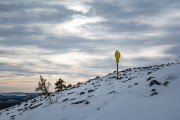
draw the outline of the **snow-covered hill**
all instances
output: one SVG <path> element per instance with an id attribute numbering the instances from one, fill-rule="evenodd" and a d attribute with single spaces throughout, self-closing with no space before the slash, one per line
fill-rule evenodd
<path id="1" fill-rule="evenodd" d="M 98 77 L 81 84 L 72 87 L 60 93 L 51 96 L 53 102 L 51 105 L 49 102 L 49 98 L 44 96 L 40 96 L 36 98 L 23 103 L 23 104 L 6 109 L 0 111 L 0 120 L 9 120 L 13 119 L 18 120 L 180 120 L 180 64 L 163 64 L 159 65 L 144 67 L 134 68 L 130 68 L 119 72 L 120 78 L 118 80 L 115 78 L 116 72 L 107 75 L 103 77 Z"/>

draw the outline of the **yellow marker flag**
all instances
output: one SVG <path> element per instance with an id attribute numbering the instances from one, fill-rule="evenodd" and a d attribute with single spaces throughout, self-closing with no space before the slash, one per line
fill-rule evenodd
<path id="1" fill-rule="evenodd" d="M 120 52 L 116 50 L 115 54 L 116 60 L 118 57 L 118 60 L 121 56 Z"/>
<path id="2" fill-rule="evenodd" d="M 117 50 L 116 49 L 115 55 L 116 59 L 117 71 L 116 70 L 117 74 L 116 79 L 118 79 L 118 66 L 119 60 L 121 56 L 120 52 Z"/>

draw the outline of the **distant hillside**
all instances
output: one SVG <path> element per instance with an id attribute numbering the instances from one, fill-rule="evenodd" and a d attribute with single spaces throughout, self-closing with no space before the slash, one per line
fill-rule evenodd
<path id="1" fill-rule="evenodd" d="M 16 105 L 20 104 L 25 101 L 32 99 L 38 96 L 38 94 L 36 93 L 26 93 L 18 92 L 14 92 L 12 93 L 0 93 L 0 110 L 3 109 Z"/>
<path id="2" fill-rule="evenodd" d="M 13 119 L 18 120 L 180 120 L 180 106 L 179 102 L 180 98 L 180 64 L 164 64 L 152 66 L 133 68 L 129 68 L 119 72 L 120 79 L 116 80 L 116 72 L 110 73 L 103 77 L 96 77 L 95 79 L 89 80 L 81 84 L 76 85 L 60 93 L 52 94 L 51 98 L 53 102 L 51 105 L 49 101 L 49 97 L 41 96 L 28 101 L 24 102 L 20 105 L 17 105 L 10 108 L 6 109 L 0 111 L 0 120 L 9 120 Z"/>

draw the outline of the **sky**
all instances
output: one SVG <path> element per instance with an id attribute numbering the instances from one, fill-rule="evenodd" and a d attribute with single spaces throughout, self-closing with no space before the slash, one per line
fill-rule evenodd
<path id="1" fill-rule="evenodd" d="M 35 92 L 39 79 L 39 75 L 41 75 L 51 83 L 51 91 L 54 91 L 54 82 L 61 78 L 68 84 L 74 84 L 88 80 L 98 76 L 102 76 L 114 71 L 116 67 L 114 54 L 117 49 L 121 54 L 119 66 L 120 70 L 131 67 L 153 65 L 163 63 L 172 62 L 176 59 L 180 59 L 180 1 L 178 0 L 105 0 L 25 0 L 0 0 L 0 92 Z"/>

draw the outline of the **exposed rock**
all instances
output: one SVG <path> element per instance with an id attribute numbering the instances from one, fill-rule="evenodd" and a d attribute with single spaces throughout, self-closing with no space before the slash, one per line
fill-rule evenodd
<path id="1" fill-rule="evenodd" d="M 153 72 L 148 72 L 147 75 L 151 74 Z"/>
<path id="2" fill-rule="evenodd" d="M 150 86 L 152 86 L 156 84 L 156 85 L 160 85 L 161 83 L 156 80 L 152 80 L 150 83 Z"/>
<path id="3" fill-rule="evenodd" d="M 85 92 L 82 92 L 78 95 L 82 95 L 86 93 Z"/>
<path id="4" fill-rule="evenodd" d="M 94 97 L 93 96 L 95 95 L 91 95 L 86 98 Z"/>
<path id="5" fill-rule="evenodd" d="M 29 109 L 33 109 L 40 106 L 41 105 L 43 104 L 41 103 L 35 106 L 29 107 Z"/>
<path id="6" fill-rule="evenodd" d="M 99 79 L 101 77 L 97 76 L 96 77 L 95 79 Z"/>
<path id="7" fill-rule="evenodd" d="M 38 102 L 36 100 L 36 99 L 33 99 L 32 103 Z"/>
<path id="8" fill-rule="evenodd" d="M 71 100 L 75 100 L 77 98 L 71 98 L 73 99 L 69 99 Z"/>
<path id="9" fill-rule="evenodd" d="M 63 102 L 68 101 L 68 98 L 67 98 L 62 101 Z"/>
<path id="10" fill-rule="evenodd" d="M 15 119 L 15 116 L 17 115 L 13 115 L 9 117 L 12 119 Z"/>
<path id="11" fill-rule="evenodd" d="M 148 81 L 152 79 L 152 78 L 156 78 L 154 77 L 150 77 L 146 80 Z"/>
<path id="12" fill-rule="evenodd" d="M 159 94 L 156 92 L 154 92 L 150 95 L 153 96 Z"/>
<path id="13" fill-rule="evenodd" d="M 79 88 L 81 86 L 76 85 L 72 85 L 74 86 L 69 89 Z"/>
<path id="14" fill-rule="evenodd" d="M 78 86 L 82 84 L 82 82 L 78 82 L 77 85 Z"/>
<path id="15" fill-rule="evenodd" d="M 112 76 L 112 77 L 109 78 L 111 79 L 116 78 L 116 76 Z"/>
<path id="16" fill-rule="evenodd" d="M 78 101 L 71 104 L 78 104 L 88 101 L 86 100 L 80 100 L 82 101 Z"/>
<path id="17" fill-rule="evenodd" d="M 120 77 L 120 79 L 124 79 L 124 77 Z"/>
<path id="18" fill-rule="evenodd" d="M 24 112 L 28 110 L 26 110 L 26 109 L 22 111 Z"/>
<path id="19" fill-rule="evenodd" d="M 91 102 L 87 101 L 83 104 L 89 104 Z"/>
<path id="20" fill-rule="evenodd" d="M 28 104 L 27 103 L 23 106 L 27 106 Z"/>
<path id="21" fill-rule="evenodd" d="M 107 94 L 111 94 L 117 91 L 113 91 Z"/>
<path id="22" fill-rule="evenodd" d="M 113 73 L 109 73 L 108 75 L 107 73 L 107 76 L 112 74 Z"/>
<path id="23" fill-rule="evenodd" d="M 18 109 L 18 111 L 22 111 L 24 109 Z"/>
<path id="24" fill-rule="evenodd" d="M 157 89 L 152 89 L 151 92 L 155 92 L 156 90 Z"/>
<path id="25" fill-rule="evenodd" d="M 170 83 L 167 81 L 164 83 L 162 84 L 165 86 L 166 86 Z"/>
<path id="26" fill-rule="evenodd" d="M 92 89 L 88 90 L 88 93 L 90 93 L 96 90 L 90 90 Z"/>
<path id="27" fill-rule="evenodd" d="M 74 93 L 76 92 L 71 92 L 69 93 L 66 94 L 69 95 Z"/>
<path id="28" fill-rule="evenodd" d="M 70 83 L 67 87 L 67 88 L 71 88 L 72 86 Z"/>

